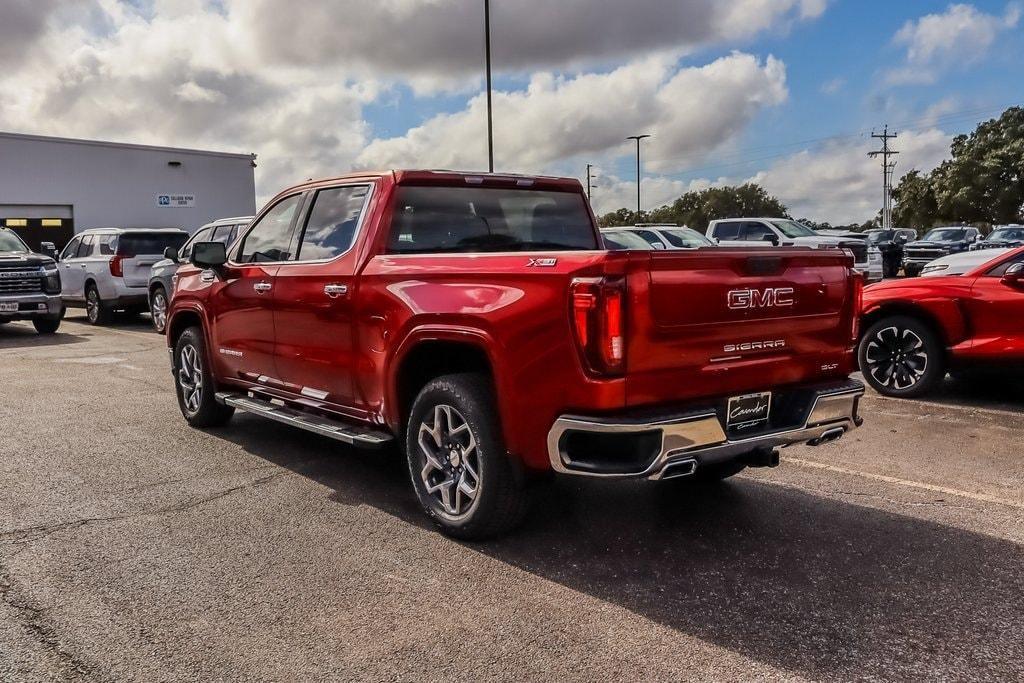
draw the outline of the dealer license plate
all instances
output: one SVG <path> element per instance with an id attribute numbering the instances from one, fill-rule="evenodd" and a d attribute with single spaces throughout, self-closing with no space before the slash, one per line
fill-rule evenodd
<path id="1" fill-rule="evenodd" d="M 19 308 L 19 304 L 16 302 L 0 302 L 0 313 L 13 313 L 18 312 Z"/>
<path id="2" fill-rule="evenodd" d="M 771 392 L 763 392 L 761 393 L 751 394 L 730 398 L 728 402 L 727 423 L 727 428 L 749 428 L 767 422 L 770 414 L 771 400 Z"/>

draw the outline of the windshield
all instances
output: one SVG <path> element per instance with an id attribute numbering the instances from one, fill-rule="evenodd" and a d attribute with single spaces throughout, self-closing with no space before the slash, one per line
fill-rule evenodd
<path id="1" fill-rule="evenodd" d="M 615 230 L 613 231 L 601 231 L 602 238 L 606 247 L 611 250 L 652 250 L 652 245 L 638 235 L 629 231 L 621 230 Z"/>
<path id="2" fill-rule="evenodd" d="M 959 228 L 938 228 L 927 233 L 922 239 L 925 241 L 960 241 L 966 239 L 966 230 Z"/>
<path id="3" fill-rule="evenodd" d="M 599 248 L 592 221 L 581 193 L 473 187 L 403 186 L 397 191 L 388 249 L 393 253 L 490 252 L 556 250 L 586 250 Z"/>
<path id="4" fill-rule="evenodd" d="M 667 241 L 673 246 L 677 248 L 697 248 L 705 246 L 711 246 L 714 244 L 703 235 L 689 228 L 674 228 L 670 229 L 660 229 L 660 231 Z"/>
<path id="5" fill-rule="evenodd" d="M 1013 241 L 1024 240 L 1024 228 L 1018 228 L 1003 228 L 995 230 L 985 239 L 989 240 L 1008 240 Z"/>
<path id="6" fill-rule="evenodd" d="M 813 237 L 818 235 L 813 230 L 795 221 L 789 220 L 776 220 L 770 222 L 774 225 L 787 237 L 793 238 L 802 237 Z"/>
<path id="7" fill-rule="evenodd" d="M 0 231 L 0 253 L 4 252 L 11 253 L 26 253 L 29 251 L 27 247 L 16 234 L 8 231 Z"/>
<path id="8" fill-rule="evenodd" d="M 188 234 L 180 233 L 125 233 L 118 238 L 116 252 L 120 256 L 131 258 L 142 255 L 153 256 L 162 255 L 167 247 L 172 247 L 178 251 L 188 238 Z"/>

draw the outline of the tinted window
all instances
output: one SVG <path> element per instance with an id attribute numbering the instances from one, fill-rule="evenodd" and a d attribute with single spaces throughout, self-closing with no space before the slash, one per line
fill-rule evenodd
<path id="1" fill-rule="evenodd" d="M 922 239 L 926 241 L 960 241 L 966 239 L 967 231 L 963 229 L 956 229 L 942 228 L 933 230 L 927 233 Z"/>
<path id="2" fill-rule="evenodd" d="M 75 257 L 81 242 L 81 237 L 75 237 L 64 249 L 60 256 L 62 260 Z"/>
<path id="3" fill-rule="evenodd" d="M 93 255 L 100 255 L 109 256 L 114 255 L 117 247 L 118 235 L 110 234 L 97 235 L 97 243 L 93 251 Z"/>
<path id="4" fill-rule="evenodd" d="M 116 250 L 119 255 L 127 258 L 131 258 L 141 255 L 162 255 L 167 247 L 171 247 L 178 251 L 189 237 L 183 233 L 124 233 L 118 238 Z"/>
<path id="5" fill-rule="evenodd" d="M 672 229 L 662 229 L 661 232 L 671 245 L 677 248 L 696 248 L 704 246 L 709 246 L 709 242 L 706 237 L 693 230 L 686 228 L 676 228 Z"/>
<path id="6" fill-rule="evenodd" d="M 27 252 L 27 248 L 22 242 L 14 233 L 6 231 L 0 231 L 0 252 Z"/>
<path id="7" fill-rule="evenodd" d="M 986 275 L 993 277 L 1002 277 L 1011 266 L 1018 263 L 1024 263 L 1024 254 L 1020 254 L 988 272 Z"/>
<path id="8" fill-rule="evenodd" d="M 244 263 L 284 261 L 291 257 L 292 222 L 302 200 L 302 195 L 294 195 L 282 200 L 268 211 L 253 227 L 245 237 L 239 251 L 238 261 Z"/>
<path id="9" fill-rule="evenodd" d="M 389 239 L 389 251 L 396 253 L 530 251 L 559 249 L 576 250 L 598 248 L 597 238 L 582 195 L 575 193 L 466 187 L 424 187 L 406 186 L 398 189 Z"/>
<path id="10" fill-rule="evenodd" d="M 300 243 L 297 258 L 304 260 L 315 260 L 332 258 L 346 252 L 352 245 L 360 216 L 369 193 L 369 186 L 360 186 L 333 188 L 318 191 Z"/>
<path id="11" fill-rule="evenodd" d="M 713 235 L 720 240 L 735 240 L 739 239 L 740 229 L 742 224 L 738 222 L 726 222 L 717 224 L 714 229 Z"/>
<path id="12" fill-rule="evenodd" d="M 602 231 L 602 237 L 606 247 L 611 250 L 650 250 L 652 245 L 631 231 L 626 231 Z"/>
<path id="13" fill-rule="evenodd" d="M 659 249 L 663 249 L 664 245 L 658 236 L 653 232 L 649 230 L 634 230 L 633 232 L 647 242 L 652 247 Z"/>
<path id="14" fill-rule="evenodd" d="M 90 256 L 95 239 L 94 235 L 87 235 L 83 237 L 77 252 L 77 257 L 81 258 Z"/>
<path id="15" fill-rule="evenodd" d="M 747 241 L 768 241 L 775 233 L 767 226 L 758 222 L 748 222 L 744 224 L 743 233 L 743 239 Z"/>
<path id="16" fill-rule="evenodd" d="M 179 258 L 185 260 L 189 259 L 194 243 L 202 241 L 208 241 L 210 238 L 212 230 L 211 228 L 204 228 L 196 232 L 186 243 L 181 249 L 179 253 Z"/>

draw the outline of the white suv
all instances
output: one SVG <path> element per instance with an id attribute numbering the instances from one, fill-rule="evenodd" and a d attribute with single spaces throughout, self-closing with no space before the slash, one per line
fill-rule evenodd
<path id="1" fill-rule="evenodd" d="M 151 266 L 162 259 L 166 247 L 180 248 L 188 238 L 188 232 L 178 229 L 122 228 L 99 228 L 85 231 L 74 237 L 60 254 L 58 266 L 61 276 L 63 301 L 66 306 L 86 308 L 88 319 L 91 324 L 105 324 L 114 311 L 141 312 L 148 310 L 148 288 Z"/>
<path id="2" fill-rule="evenodd" d="M 802 224 L 791 219 L 756 217 L 752 218 L 710 220 L 706 233 L 707 237 L 722 246 L 803 246 L 815 248 L 835 247 L 849 249 L 854 255 L 856 268 L 864 273 L 866 282 L 871 283 L 883 280 L 883 262 L 881 252 L 868 244 L 866 239 L 833 237 L 822 235 Z"/>

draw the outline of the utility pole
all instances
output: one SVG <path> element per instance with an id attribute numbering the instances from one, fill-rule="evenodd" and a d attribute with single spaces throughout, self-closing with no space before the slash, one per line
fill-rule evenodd
<path id="1" fill-rule="evenodd" d="M 627 137 L 627 140 L 636 140 L 636 171 L 637 193 L 637 212 L 636 210 L 638 221 L 641 210 L 641 171 L 640 148 L 640 144 L 641 140 L 651 137 L 650 133 L 641 135 L 631 136 Z"/>
<path id="2" fill-rule="evenodd" d="M 893 171 L 896 164 L 895 160 L 890 163 L 889 158 L 900 153 L 890 148 L 889 141 L 897 137 L 897 133 L 889 134 L 887 124 L 880 135 L 872 132 L 871 137 L 882 141 L 882 149 L 870 152 L 868 156 L 872 158 L 882 157 L 883 183 L 882 229 L 892 229 L 892 211 L 891 190 Z"/>
<path id="3" fill-rule="evenodd" d="M 490 17 L 490 0 L 484 0 L 485 28 L 486 75 L 487 101 L 488 154 L 488 166 L 490 174 L 494 172 L 493 118 L 492 109 L 492 79 L 491 56 Z"/>
<path id="4" fill-rule="evenodd" d="M 588 201 L 592 203 L 592 179 L 593 175 L 592 173 L 593 165 L 589 163 L 586 166 L 586 173 L 587 193 Z"/>

